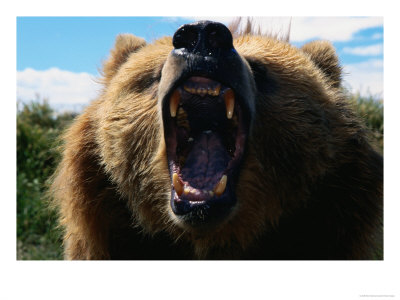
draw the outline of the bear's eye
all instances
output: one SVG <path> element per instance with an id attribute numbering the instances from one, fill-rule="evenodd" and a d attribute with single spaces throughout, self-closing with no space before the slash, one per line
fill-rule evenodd
<path id="1" fill-rule="evenodd" d="M 253 75 L 257 88 L 257 90 L 261 93 L 270 95 L 274 93 L 278 88 L 278 86 L 272 75 L 269 72 L 266 66 L 261 62 L 253 59 L 248 59 L 249 58 L 246 59 L 249 64 L 252 71 Z"/>
<path id="2" fill-rule="evenodd" d="M 148 91 L 153 91 L 155 87 L 157 87 L 161 79 L 161 71 L 162 73 L 163 64 L 159 65 L 153 67 L 153 69 L 147 72 L 137 73 L 131 75 L 132 81 L 129 86 L 129 90 L 136 93 L 142 93 Z"/>

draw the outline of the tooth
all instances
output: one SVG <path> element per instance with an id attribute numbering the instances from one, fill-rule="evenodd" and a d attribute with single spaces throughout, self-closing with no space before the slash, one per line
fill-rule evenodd
<path id="1" fill-rule="evenodd" d="M 185 91 L 190 92 L 190 88 L 189 87 L 185 85 L 184 88 Z"/>
<path id="2" fill-rule="evenodd" d="M 218 96 L 219 92 L 219 90 L 220 86 L 218 86 L 214 88 L 209 88 L 207 91 L 208 94 L 212 96 Z"/>
<path id="3" fill-rule="evenodd" d="M 180 99 L 180 92 L 177 90 L 175 90 L 172 95 L 170 99 L 170 113 L 171 117 L 175 117 L 176 115 L 177 110 Z"/>
<path id="4" fill-rule="evenodd" d="M 180 196 L 183 192 L 184 191 L 183 184 L 177 173 L 173 173 L 173 185 L 178 196 Z"/>
<path id="5" fill-rule="evenodd" d="M 208 192 L 211 197 L 214 196 L 214 192 L 212 191 L 208 191 Z"/>
<path id="6" fill-rule="evenodd" d="M 217 196 L 221 196 L 225 190 L 227 182 L 227 175 L 223 175 L 220 180 L 215 187 L 213 191 Z"/>
<path id="7" fill-rule="evenodd" d="M 189 187 L 185 186 L 184 189 L 184 193 L 185 195 L 189 194 L 190 190 Z"/>
<path id="8" fill-rule="evenodd" d="M 218 84 L 214 91 L 216 97 L 217 96 L 218 96 L 220 92 L 221 85 Z"/>
<path id="9" fill-rule="evenodd" d="M 224 96 L 226 107 L 227 118 L 230 119 L 232 118 L 234 109 L 235 101 L 235 97 L 233 92 L 232 89 L 229 89 L 225 91 Z"/>

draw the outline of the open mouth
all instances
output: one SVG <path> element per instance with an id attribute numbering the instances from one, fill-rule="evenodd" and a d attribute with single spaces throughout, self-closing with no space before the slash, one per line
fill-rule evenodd
<path id="1" fill-rule="evenodd" d="M 172 188 L 171 205 L 175 214 L 179 216 L 189 216 L 191 223 L 205 220 L 213 216 L 221 216 L 225 214 L 232 208 L 236 201 L 234 188 L 236 184 L 239 168 L 244 152 L 248 126 L 244 111 L 241 106 L 241 101 L 232 88 L 209 78 L 197 76 L 192 76 L 170 92 L 163 106 L 163 117 L 168 161 Z"/>

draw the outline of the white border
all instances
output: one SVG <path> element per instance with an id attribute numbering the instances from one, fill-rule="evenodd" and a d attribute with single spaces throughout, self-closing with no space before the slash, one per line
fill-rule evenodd
<path id="1" fill-rule="evenodd" d="M 0 298 L 7 299 L 206 299 L 359 299 L 361 295 L 395 295 L 400 298 L 398 279 L 399 262 L 398 223 L 399 203 L 398 194 L 398 136 L 398 106 L 400 101 L 394 80 L 398 80 L 398 20 L 396 6 L 374 1 L 337 1 L 333 2 L 315 1 L 231 1 L 227 2 L 207 1 L 190 2 L 158 1 L 149 4 L 130 1 L 107 1 L 86 2 L 73 0 L 68 2 L 48 1 L 17 1 L 3 6 L 1 18 L 2 45 L 1 50 L 2 115 L 1 122 L 3 140 L 1 154 L 3 170 L 1 177 L 2 190 L 7 192 L 2 195 L 0 210 L 1 246 L 1 281 Z M 385 260 L 381 262 L 290 262 L 285 261 L 241 262 L 39 262 L 17 262 L 15 251 L 15 137 L 16 35 L 16 16 L 45 16 L 96 15 L 100 16 L 153 15 L 188 16 L 194 12 L 198 15 L 273 15 L 277 16 L 350 15 L 363 15 L 384 16 L 385 28 L 385 230 Z"/>

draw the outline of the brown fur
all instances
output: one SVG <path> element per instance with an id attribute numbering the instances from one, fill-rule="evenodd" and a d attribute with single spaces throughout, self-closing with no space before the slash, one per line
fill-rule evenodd
<path id="1" fill-rule="evenodd" d="M 151 258 L 276 258 L 285 259 L 370 258 L 380 224 L 382 191 L 382 162 L 367 142 L 365 130 L 349 107 L 340 89 L 341 72 L 334 49 L 328 42 L 313 42 L 300 49 L 273 38 L 244 34 L 234 40 L 235 49 L 250 65 L 257 85 L 256 112 L 248 143 L 248 148 L 236 190 L 238 203 L 232 216 L 213 231 L 201 232 L 185 226 L 171 211 L 169 200 L 171 190 L 158 96 L 161 71 L 172 47 L 171 38 L 163 38 L 151 44 L 131 35 L 120 35 L 103 70 L 104 90 L 98 99 L 91 104 L 66 132 L 63 158 L 55 175 L 52 190 L 60 212 L 60 221 L 65 229 L 65 257 L 70 259 Z M 320 223 L 325 230 L 320 243 L 316 240 L 300 239 L 301 234 L 291 230 L 291 223 L 300 231 L 319 230 Z M 307 252 L 288 253 L 301 242 L 310 244 Z M 320 250 L 327 245 L 332 248 Z"/>

